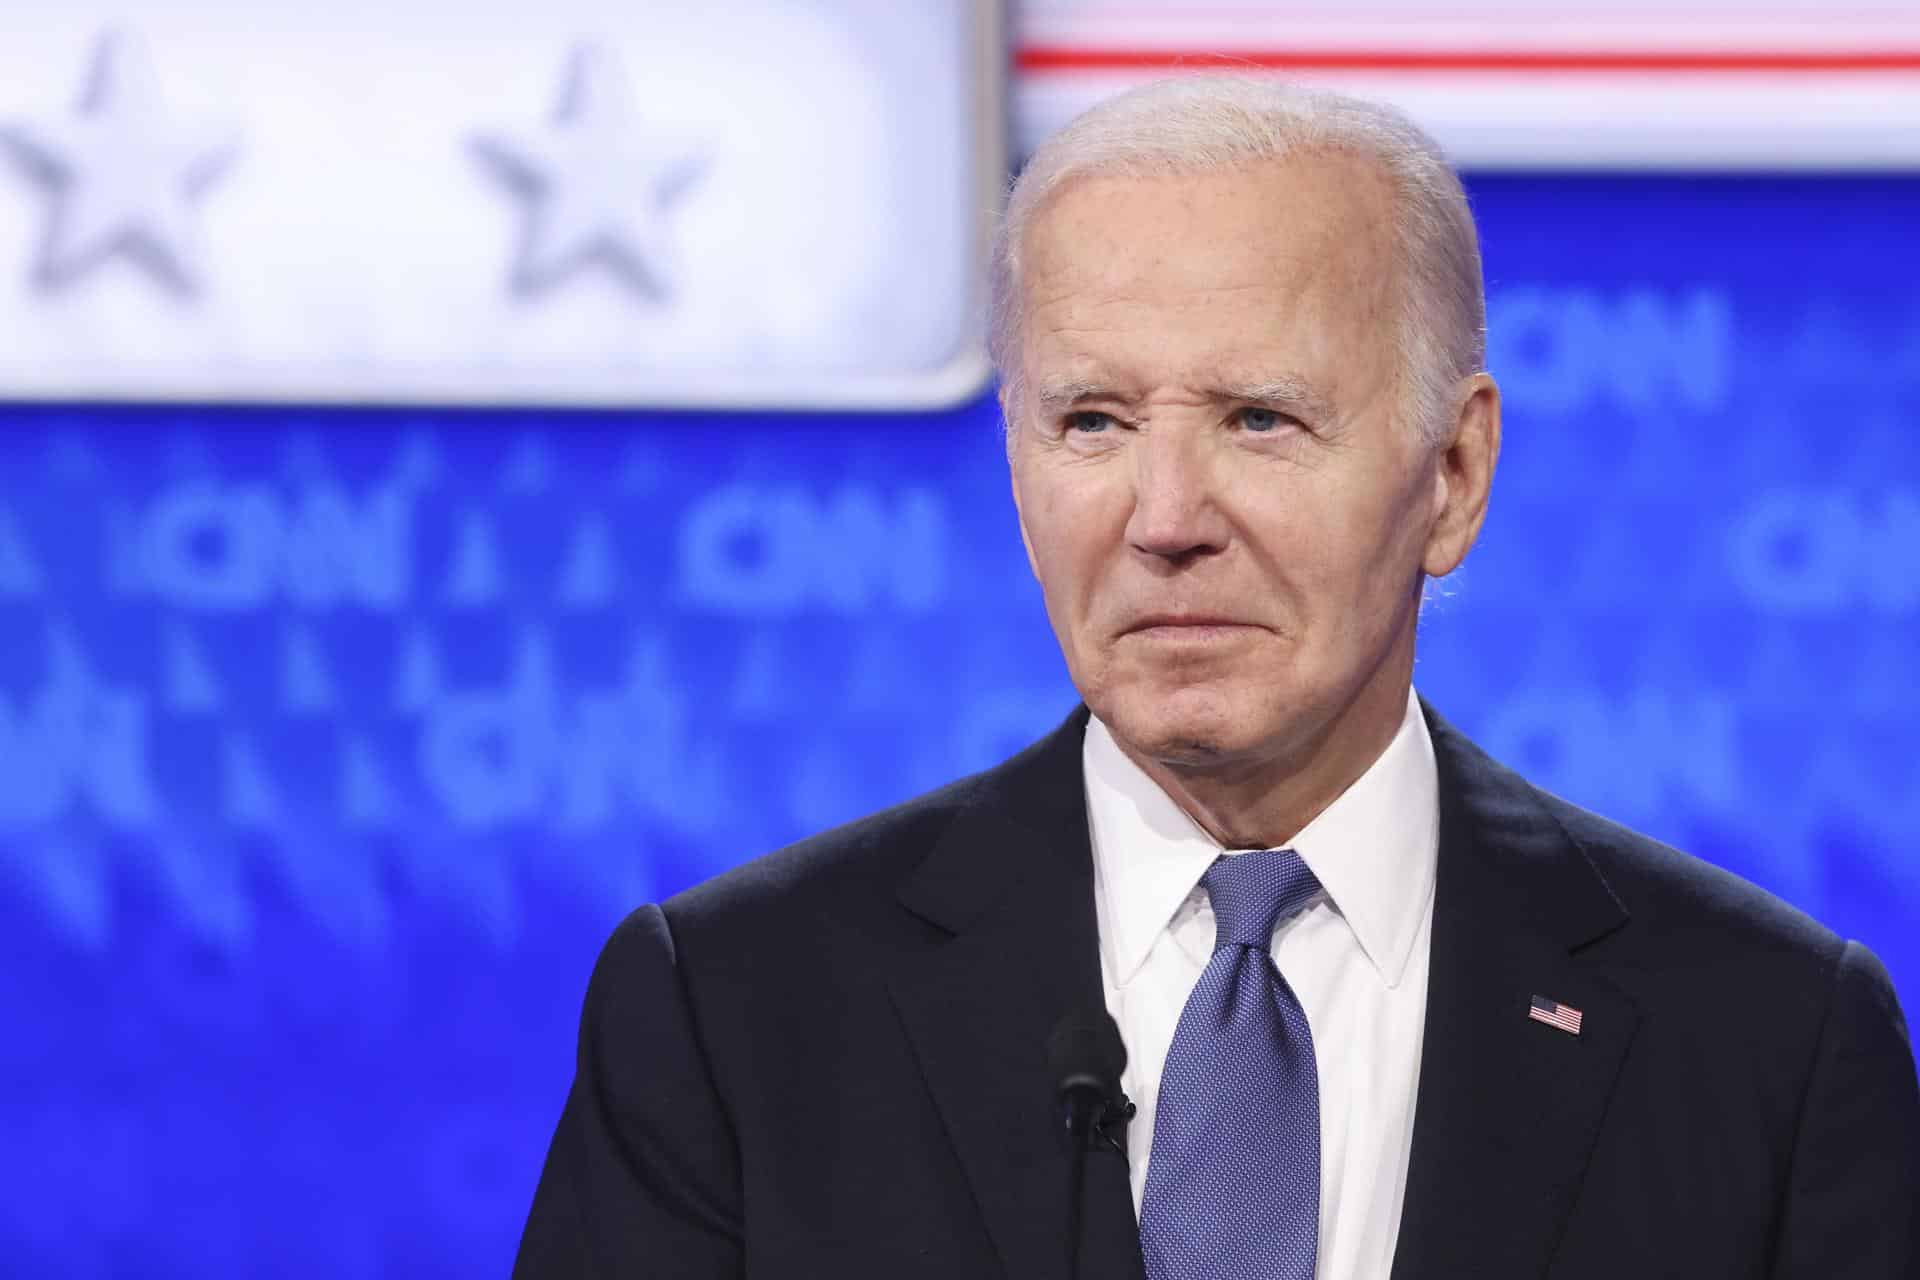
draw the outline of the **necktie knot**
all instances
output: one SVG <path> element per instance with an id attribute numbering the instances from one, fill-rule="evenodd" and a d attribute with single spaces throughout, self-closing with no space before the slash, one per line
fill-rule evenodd
<path id="1" fill-rule="evenodd" d="M 1231 945 L 1267 949 L 1277 923 L 1305 906 L 1321 887 L 1313 873 L 1292 849 L 1277 849 L 1219 857 L 1202 878 L 1216 921 L 1215 950 Z"/>

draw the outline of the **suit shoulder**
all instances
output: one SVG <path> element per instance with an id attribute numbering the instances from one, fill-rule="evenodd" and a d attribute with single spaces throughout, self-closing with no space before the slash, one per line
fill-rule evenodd
<path id="1" fill-rule="evenodd" d="M 1628 828 L 1535 787 L 1537 797 L 1628 910 L 1638 933 L 1670 939 L 1676 946 L 1723 947 L 1747 954 L 1802 957 L 1813 969 L 1809 976 L 1831 977 L 1845 941 L 1806 912 L 1731 871 Z"/>
<path id="2" fill-rule="evenodd" d="M 848 920 L 882 900 L 891 903 L 908 873 L 929 853 L 950 824 L 962 814 L 982 810 L 1024 815 L 1057 804 L 1069 777 L 1078 794 L 1081 743 L 1087 719 L 1085 707 L 1072 711 L 1058 728 L 1006 761 L 885 809 L 764 854 L 667 900 L 662 906 L 676 932 L 684 925 L 729 927 L 749 922 L 772 925 L 790 936 L 792 922 L 803 919 Z"/>
<path id="3" fill-rule="evenodd" d="M 1637 944 L 1663 951 L 1665 960 L 1676 961 L 1690 955 L 1765 954 L 1802 956 L 1830 976 L 1839 960 L 1843 940 L 1806 913 L 1738 875 L 1590 811 L 1541 788 L 1491 756 L 1431 708 L 1425 707 L 1444 786 L 1466 796 L 1495 828 L 1518 835 L 1546 819 L 1583 857 L 1629 919 L 1628 932 Z"/>
<path id="4" fill-rule="evenodd" d="M 669 898 L 662 906 L 677 928 L 744 923 L 769 910 L 788 917 L 838 904 L 843 909 L 890 893 L 959 813 L 980 802 L 993 770 L 961 779 L 921 795 L 761 855 Z"/>

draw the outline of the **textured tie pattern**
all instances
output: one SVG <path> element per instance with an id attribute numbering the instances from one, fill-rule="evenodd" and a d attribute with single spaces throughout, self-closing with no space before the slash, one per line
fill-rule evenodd
<path id="1" fill-rule="evenodd" d="M 1319 1087 L 1311 1034 L 1304 1010 L 1270 958 L 1271 935 L 1278 922 L 1305 906 L 1320 888 L 1312 873 L 1291 849 L 1220 857 L 1202 879 L 1216 918 L 1215 950 L 1183 1009 L 1166 1062 L 1160 1088 L 1141 1216 L 1141 1236 L 1149 1280 L 1312 1280 L 1316 1263 L 1320 1184 Z"/>

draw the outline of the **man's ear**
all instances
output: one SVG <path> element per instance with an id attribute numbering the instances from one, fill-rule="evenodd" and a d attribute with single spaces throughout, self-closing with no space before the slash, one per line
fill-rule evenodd
<path id="1" fill-rule="evenodd" d="M 1039 572 L 1031 539 L 1025 522 L 1018 471 L 1010 465 L 1009 470 L 1010 486 L 1016 511 L 1017 522 L 1021 538 L 1029 563 L 1030 569 L 1038 581 Z"/>
<path id="2" fill-rule="evenodd" d="M 1018 468 L 1015 461 L 1017 446 L 1016 436 L 1019 428 L 1014 401 L 1003 384 L 998 397 L 1002 413 L 1010 484 L 1020 535 L 1031 569 L 1038 581 L 1039 573 L 1030 536 L 1025 521 Z"/>
<path id="3" fill-rule="evenodd" d="M 1498 386 L 1490 375 L 1482 371 L 1463 381 L 1451 437 L 1439 450 L 1435 480 L 1438 503 L 1422 561 L 1427 576 L 1439 579 L 1462 563 L 1477 539 L 1485 517 L 1501 442 L 1501 398 Z"/>

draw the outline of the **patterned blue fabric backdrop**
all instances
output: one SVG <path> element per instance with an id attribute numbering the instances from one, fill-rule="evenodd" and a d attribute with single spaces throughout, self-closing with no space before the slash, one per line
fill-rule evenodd
<path id="1" fill-rule="evenodd" d="M 16 1275 L 363 1277 L 504 1274 L 570 1074 L 575 1021 L 592 957 L 623 912 L 781 843 L 994 762 L 1059 721 L 1074 701 L 1018 544 L 990 400 L 947 413 L 909 416 L 655 415 L 70 407 L 0 408 L 0 958 L 0 1129 L 11 1157 L 0 1179 L 0 1259 Z M 1911 1004 L 1920 998 L 1920 713 L 1920 298 L 1911 264 L 1920 180 L 1529 178 L 1477 180 L 1492 296 L 1493 367 L 1509 391 L 1507 446 L 1482 547 L 1427 609 L 1418 685 L 1464 728 L 1541 783 L 1752 877 L 1878 949 Z"/>

